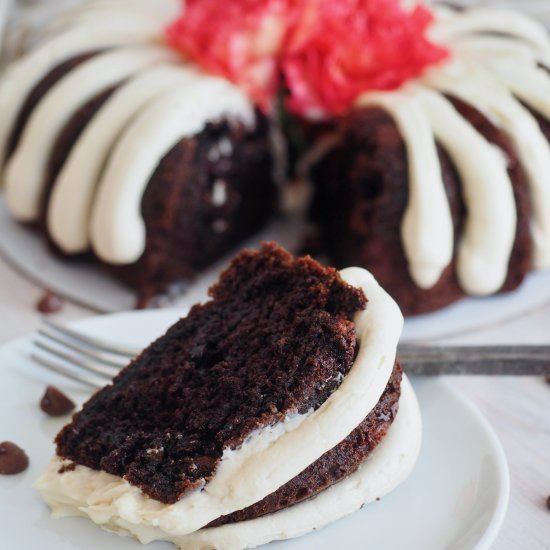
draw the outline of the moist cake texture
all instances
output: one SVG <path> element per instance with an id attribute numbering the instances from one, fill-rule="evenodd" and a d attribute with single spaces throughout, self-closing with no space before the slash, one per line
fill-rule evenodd
<path id="1" fill-rule="evenodd" d="M 85 466 L 123 477 L 152 498 L 172 504 L 190 491 L 202 488 L 213 475 L 225 448 L 237 448 L 255 430 L 285 419 L 288 415 L 303 414 L 316 409 L 336 390 L 352 365 L 356 350 L 356 333 L 350 316 L 367 305 L 363 292 L 344 283 L 336 270 L 323 268 L 309 258 L 295 259 L 273 245 L 265 245 L 259 253 L 245 252 L 235 260 L 210 292 L 212 300 L 203 305 L 194 306 L 187 317 L 181 320 L 116 377 L 113 383 L 96 394 L 56 438 L 58 455 Z"/>

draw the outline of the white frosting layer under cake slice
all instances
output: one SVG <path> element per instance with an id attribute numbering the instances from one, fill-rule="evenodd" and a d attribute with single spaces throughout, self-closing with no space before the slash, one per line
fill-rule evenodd
<path id="1" fill-rule="evenodd" d="M 254 504 L 273 492 L 300 473 L 326 452 L 336 446 L 356 428 L 377 404 L 387 384 L 394 366 L 396 349 L 404 320 L 395 303 L 379 286 L 371 275 L 363 269 L 351 268 L 342 272 L 343 279 L 350 284 L 363 289 L 369 300 L 367 310 L 357 313 L 354 320 L 359 342 L 357 358 L 339 388 L 316 410 L 303 415 L 290 415 L 285 421 L 258 431 L 236 450 L 226 449 L 213 479 L 201 490 L 186 496 L 173 505 L 164 504 L 144 496 L 141 491 L 121 478 L 80 466 L 73 471 L 58 476 L 55 464 L 36 484 L 52 508 L 89 517 L 99 525 L 134 525 L 136 529 L 149 528 L 159 529 L 173 537 L 181 537 L 197 530 L 219 517 Z"/>
<path id="2" fill-rule="evenodd" d="M 386 436 L 356 472 L 314 497 L 291 507 L 259 518 L 212 528 L 206 528 L 184 536 L 175 535 L 158 527 L 131 523 L 121 518 L 114 518 L 100 525 L 105 529 L 123 535 L 131 534 L 145 544 L 157 540 L 170 541 L 183 550 L 237 550 L 254 547 L 272 541 L 293 538 L 321 528 L 357 510 L 362 506 L 386 495 L 407 478 L 416 463 L 421 443 L 421 417 L 416 397 L 408 379 L 404 376 L 402 382 L 398 413 Z M 86 500 L 92 486 L 107 493 L 112 475 L 90 471 L 83 475 L 79 466 L 75 474 L 63 474 L 76 478 L 71 488 L 71 498 L 67 497 L 66 488 L 59 480 L 58 470 L 62 461 L 54 460 L 38 485 L 52 509 L 52 515 L 57 518 L 77 515 L 88 516 L 88 511 L 80 509 Z"/>
<path id="3" fill-rule="evenodd" d="M 323 527 L 388 494 L 407 478 L 415 465 L 421 447 L 421 417 L 416 397 L 408 379 L 404 375 L 401 386 L 402 394 L 399 403 L 399 411 L 386 436 L 356 472 L 312 498 L 286 509 L 255 519 L 214 528 L 206 528 L 181 538 L 166 538 L 165 534 L 152 531 L 128 531 L 145 543 L 158 539 L 171 541 L 183 550 L 239 550 L 243 548 L 251 548 L 276 540 L 283 540 L 300 536 Z"/>

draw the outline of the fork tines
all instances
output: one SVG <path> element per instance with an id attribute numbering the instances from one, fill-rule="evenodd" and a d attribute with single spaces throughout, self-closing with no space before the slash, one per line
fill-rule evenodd
<path id="1" fill-rule="evenodd" d="M 50 320 L 44 320 L 44 326 L 38 332 L 38 337 L 33 341 L 39 351 L 31 354 L 31 358 L 43 366 L 62 375 L 85 384 L 94 388 L 102 387 L 116 375 L 121 368 L 127 365 L 130 360 L 138 351 L 110 344 L 65 327 Z"/>

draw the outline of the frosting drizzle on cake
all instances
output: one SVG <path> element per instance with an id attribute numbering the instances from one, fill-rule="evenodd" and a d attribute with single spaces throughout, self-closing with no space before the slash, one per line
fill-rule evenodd
<path id="1" fill-rule="evenodd" d="M 85 253 L 90 247 L 90 221 L 99 183 L 108 158 L 116 143 L 135 116 L 158 97 L 171 93 L 175 89 L 183 89 L 193 77 L 193 69 L 179 66 L 165 64 L 146 69 L 120 86 L 88 126 L 71 151 L 67 160 L 55 182 L 48 204 L 48 229 L 52 238 L 62 251 L 69 254 Z"/>
<path id="2" fill-rule="evenodd" d="M 254 123 L 254 109 L 244 94 L 226 80 L 196 72 L 188 72 L 189 78 L 183 87 L 172 91 L 147 106 L 129 126 L 117 143 L 100 182 L 91 218 L 91 240 L 94 250 L 100 258 L 114 264 L 127 264 L 138 260 L 146 247 L 146 230 L 140 209 L 142 196 L 151 177 L 163 156 L 183 138 L 190 137 L 202 131 L 208 122 L 224 118 L 250 126 Z M 142 138 L 143 134 L 149 136 L 145 143 Z"/>
<path id="3" fill-rule="evenodd" d="M 149 4 L 149 10 L 135 17 L 129 16 L 127 12 L 117 13 L 115 3 L 91 21 L 87 20 L 80 22 L 77 16 L 61 34 L 47 35 L 41 43 L 24 57 L 8 67 L 0 82 L 0 110 L 3 114 L 0 120 L 0 167 L 4 165 L 7 159 L 5 157 L 8 139 L 18 114 L 28 94 L 41 76 L 64 61 L 81 53 L 116 47 L 155 42 L 159 42 L 159 35 L 173 13 L 164 14 L 165 19 L 158 16 L 164 13 L 158 10 L 157 5 L 177 3 L 178 13 L 181 8 L 179 0 L 158 0 Z M 93 13 L 96 2 L 89 8 Z M 156 7 L 151 10 L 152 4 Z"/>
<path id="4" fill-rule="evenodd" d="M 46 170 L 52 143 L 74 110 L 98 93 L 118 83 L 149 66 L 172 60 L 174 54 L 165 48 L 154 46 L 135 46 L 137 47 L 122 48 L 100 54 L 85 62 L 61 80 L 55 88 L 49 91 L 31 115 L 16 150 L 6 166 L 5 175 L 6 197 L 10 210 L 18 220 L 27 222 L 36 221 L 40 212 L 40 206 L 43 195 Z"/>
<path id="5" fill-rule="evenodd" d="M 408 153 L 410 196 L 400 232 L 411 275 L 418 287 L 428 289 L 434 286 L 453 258 L 453 233 L 451 217 L 444 192 L 440 163 L 434 148 L 437 141 L 451 157 L 461 177 L 466 213 L 464 232 L 460 237 L 457 254 L 457 276 L 461 286 L 470 295 L 487 295 L 497 292 L 505 282 L 516 232 L 516 213 L 514 196 L 504 156 L 461 116 L 446 97 L 456 97 L 475 107 L 506 133 L 514 144 L 529 181 L 533 214 L 532 235 L 535 247 L 534 263 L 538 268 L 550 267 L 550 187 L 547 179 L 550 172 L 550 146 L 537 121 L 521 101 L 547 118 L 550 114 L 550 103 L 542 91 L 550 88 L 550 75 L 539 65 L 549 61 L 550 43 L 546 30 L 521 14 L 495 10 L 468 10 L 462 13 L 438 8 L 432 36 L 446 44 L 453 54 L 451 59 L 428 70 L 423 77 L 395 92 L 367 92 L 358 99 L 357 108 L 375 105 L 387 110 L 399 127 Z M 417 113 L 415 122 L 403 116 L 404 104 Z M 510 66 L 509 53 L 522 61 Z M 477 35 L 490 32 L 508 35 L 503 37 Z M 428 275 L 421 270 L 429 266 Z"/>

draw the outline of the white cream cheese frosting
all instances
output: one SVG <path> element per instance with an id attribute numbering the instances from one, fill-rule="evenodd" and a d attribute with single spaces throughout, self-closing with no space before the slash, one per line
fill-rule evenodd
<path id="1" fill-rule="evenodd" d="M 421 417 L 416 397 L 408 379 L 404 376 L 402 382 L 398 413 L 386 436 L 356 472 L 314 497 L 291 507 L 256 519 L 218 527 L 202 529 L 184 537 L 171 539 L 161 534 L 147 531 L 131 533 L 144 543 L 154 539 L 167 539 L 183 550 L 239 550 L 243 548 L 251 548 L 277 540 L 283 540 L 300 536 L 323 527 L 390 493 L 409 476 L 417 460 L 421 444 Z"/>
<path id="2" fill-rule="evenodd" d="M 132 535 L 145 544 L 158 540 L 170 541 L 183 550 L 237 550 L 254 547 L 276 540 L 282 540 L 297 537 L 318 529 L 356 511 L 362 506 L 386 495 L 407 478 L 416 463 L 421 443 L 421 417 L 416 397 L 408 379 L 404 376 L 401 385 L 401 394 L 398 413 L 386 436 L 356 472 L 314 497 L 291 507 L 259 518 L 212 528 L 205 528 L 181 537 L 156 527 L 132 523 L 121 518 L 112 518 L 101 526 L 105 529 L 123 535 Z M 52 515 L 56 518 L 79 515 L 89 516 L 79 508 L 93 490 L 106 494 L 114 476 L 100 472 L 85 471 L 79 466 L 75 472 L 64 474 L 65 480 L 57 472 L 62 462 L 54 460 L 37 485 L 52 509 Z"/>
<path id="3" fill-rule="evenodd" d="M 94 202 L 97 185 L 108 158 L 117 140 L 136 115 L 157 97 L 183 87 L 194 76 L 192 69 L 174 65 L 157 65 L 142 72 L 122 85 L 103 106 L 86 128 L 73 147 L 59 175 L 54 183 L 48 205 L 48 229 L 52 238 L 62 251 L 69 254 L 85 252 L 89 247 L 89 230 L 92 206 Z"/>
<path id="4" fill-rule="evenodd" d="M 516 232 L 516 208 L 512 185 L 507 172 L 507 163 L 502 152 L 490 143 L 459 115 L 450 102 L 441 95 L 417 85 L 414 89 L 415 96 L 427 114 L 436 138 L 448 153 L 461 178 L 462 192 L 468 208 L 458 251 L 457 275 L 463 289 L 470 294 L 488 294 L 498 291 L 505 281 Z"/>
<path id="5" fill-rule="evenodd" d="M 444 43 L 453 45 L 456 40 L 460 40 L 466 36 L 478 36 L 485 33 L 496 35 L 500 34 L 532 44 L 538 50 L 550 53 L 548 33 L 544 26 L 518 11 L 512 10 L 476 7 L 470 8 L 459 12 L 437 6 L 435 24 L 430 32 L 433 39 Z"/>
<path id="6" fill-rule="evenodd" d="M 254 108 L 244 94 L 226 80 L 196 72 L 181 89 L 176 88 L 145 108 L 128 127 L 117 142 L 99 185 L 91 221 L 91 239 L 94 250 L 101 259 L 114 264 L 127 264 L 138 260 L 144 251 L 146 242 L 146 229 L 141 213 L 141 199 L 148 183 L 156 168 L 164 156 L 183 138 L 190 137 L 202 131 L 208 122 L 224 119 L 240 122 L 251 128 L 255 120 Z"/>
<path id="7" fill-rule="evenodd" d="M 459 12 L 444 11 L 440 22 L 436 20 L 432 33 L 433 37 L 449 45 L 454 59 L 439 68 L 429 71 L 427 83 L 436 89 L 461 98 L 475 107 L 484 114 L 498 127 L 506 132 L 516 147 L 520 162 L 528 177 L 533 211 L 532 232 L 535 248 L 534 264 L 539 268 L 550 267 L 550 186 L 547 175 L 550 168 L 548 164 L 550 147 L 537 122 L 517 98 L 549 120 L 548 98 L 543 98 L 544 92 L 550 85 L 550 76 L 539 64 L 550 66 L 550 40 L 547 29 L 535 20 L 517 11 L 494 9 L 474 8 Z M 494 196 L 494 202 L 500 200 L 500 196 Z"/>
<path id="8" fill-rule="evenodd" d="M 428 118 L 421 104 L 405 90 L 385 93 L 374 92 L 362 95 L 357 102 L 358 107 L 378 106 L 387 111 L 394 119 L 406 146 L 408 163 L 409 182 L 408 201 L 401 227 L 401 237 L 411 276 L 418 287 L 428 289 L 436 284 L 445 268 L 450 264 L 453 256 L 453 227 L 449 204 L 445 193 L 433 131 Z"/>
<path id="9" fill-rule="evenodd" d="M 49 158 L 55 139 L 76 110 L 104 90 L 119 83 L 137 72 L 157 63 L 168 61 L 174 57 L 170 51 L 158 46 L 137 46 L 118 49 L 97 55 L 77 67 L 50 89 L 44 98 L 32 113 L 14 153 L 7 164 L 5 174 L 6 196 L 7 203 L 12 213 L 18 220 L 28 222 L 36 220 L 39 216 Z"/>
<path id="10" fill-rule="evenodd" d="M 409 197 L 401 227 L 401 239 L 412 279 L 419 288 L 429 289 L 436 284 L 444 270 L 456 255 L 458 281 L 465 292 L 474 295 L 487 295 L 497 292 L 505 282 L 517 227 L 517 217 L 512 185 L 503 153 L 493 146 L 456 111 L 444 95 L 457 97 L 476 108 L 511 139 L 529 183 L 533 216 L 531 221 L 535 267 L 550 268 L 550 146 L 535 118 L 520 101 L 550 121 L 550 75 L 540 64 L 550 65 L 550 41 L 547 30 L 529 17 L 511 11 L 476 8 L 459 12 L 437 7 L 435 24 L 431 30 L 432 38 L 448 46 L 451 52 L 451 59 L 427 71 L 425 76 L 395 92 L 366 93 L 357 100 L 358 107 L 371 105 L 383 108 L 394 120 L 405 143 L 409 168 Z M 453 250 L 452 220 L 442 181 L 441 167 L 435 149 L 436 141 L 448 153 L 460 176 L 466 216 L 463 235 L 458 236 L 458 250 Z"/>
<path id="11" fill-rule="evenodd" d="M 448 94 L 459 98 L 477 107 L 491 119 L 495 124 L 506 132 L 515 146 L 520 162 L 526 173 L 530 189 L 533 218 L 531 222 L 533 240 L 535 247 L 535 264 L 541 268 L 550 266 L 550 186 L 548 180 L 550 169 L 550 145 L 533 115 L 526 109 L 495 76 L 481 66 L 473 66 L 459 61 L 455 61 L 442 68 L 428 73 L 426 80 L 429 85 Z M 493 199 L 500 200 L 500 196 Z"/>
<path id="12" fill-rule="evenodd" d="M 357 313 L 354 320 L 359 342 L 359 351 L 352 367 L 340 386 L 318 410 L 302 415 L 290 415 L 286 421 L 258 431 L 237 449 L 225 451 L 214 478 L 204 488 L 183 498 L 175 504 L 167 505 L 146 497 L 137 488 L 120 478 L 79 466 L 72 472 L 58 475 L 55 462 L 37 484 L 49 504 L 61 514 L 75 513 L 88 516 L 97 523 L 106 527 L 131 525 L 144 536 L 150 527 L 169 534 L 171 538 L 187 535 L 203 527 L 218 517 L 246 507 L 264 498 L 294 477 L 351 433 L 378 403 L 392 371 L 403 319 L 395 303 L 379 286 L 369 273 L 360 268 L 350 268 L 341 273 L 345 281 L 364 290 L 370 300 L 365 311 Z"/>
<path id="13" fill-rule="evenodd" d="M 153 10 L 147 17 L 143 16 L 138 18 L 126 17 L 110 17 L 80 25 L 72 26 L 65 31 L 52 37 L 37 47 L 25 56 L 8 67 L 0 80 L 0 138 L 0 168 L 5 162 L 6 146 L 17 116 L 30 91 L 48 72 L 61 63 L 71 58 L 87 52 L 128 45 L 157 43 L 166 22 L 157 19 Z"/>

